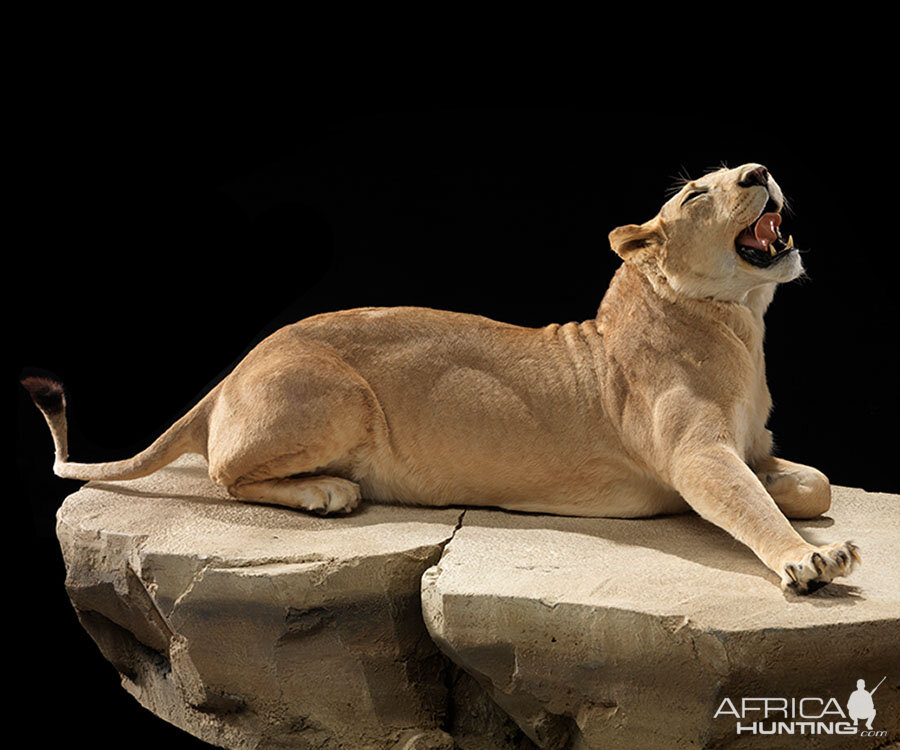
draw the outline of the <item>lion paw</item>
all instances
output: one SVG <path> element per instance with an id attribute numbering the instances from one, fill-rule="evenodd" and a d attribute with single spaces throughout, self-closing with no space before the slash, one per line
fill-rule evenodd
<path id="1" fill-rule="evenodd" d="M 318 477 L 303 484 L 299 494 L 300 498 L 299 507 L 320 515 L 328 515 L 336 513 L 350 513 L 358 506 L 361 496 L 359 485 L 350 481 L 335 477 Z"/>
<path id="2" fill-rule="evenodd" d="M 289 477 L 257 481 L 230 487 L 229 492 L 238 500 L 278 505 L 306 510 L 321 515 L 352 512 L 360 502 L 361 496 L 359 484 L 345 479 L 331 476 L 318 475 L 309 477 Z"/>
<path id="3" fill-rule="evenodd" d="M 783 567 L 781 582 L 782 588 L 800 594 L 811 593 L 821 588 L 837 577 L 848 575 L 853 569 L 854 565 L 861 562 L 857 546 L 848 540 L 847 542 L 816 547 L 804 554 L 800 560 L 787 562 Z"/>

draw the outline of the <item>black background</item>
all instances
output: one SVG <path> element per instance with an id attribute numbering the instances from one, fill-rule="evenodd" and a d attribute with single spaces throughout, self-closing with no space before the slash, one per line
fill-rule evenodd
<path id="1" fill-rule="evenodd" d="M 526 326 L 592 318 L 619 260 L 607 246 L 611 228 L 652 218 L 677 176 L 753 161 L 767 165 L 794 205 L 784 225 L 803 249 L 809 279 L 781 287 L 767 316 L 767 364 L 775 406 L 771 423 L 782 456 L 819 467 L 837 484 L 897 492 L 896 442 L 886 438 L 897 419 L 896 135 L 876 95 L 877 81 L 840 89 L 841 106 L 796 82 L 775 113 L 741 93 L 724 103 L 703 95 L 671 101 L 642 89 L 596 83 L 567 95 L 502 103 L 488 96 L 473 102 L 463 96 L 306 98 L 302 89 L 253 95 L 84 84 L 62 74 L 34 109 L 21 114 L 13 223 L 22 230 L 8 282 L 13 358 L 3 382 L 16 414 L 16 508 L 30 572 L 20 629 L 31 646 L 28 691 L 58 699 L 53 725 L 40 730 L 47 741 L 109 736 L 128 725 L 130 746 L 192 746 L 193 741 L 136 706 L 74 618 L 63 589 L 64 569 L 54 534 L 54 512 L 79 484 L 52 476 L 52 446 L 46 426 L 16 382 L 23 367 L 44 367 L 63 377 L 69 398 L 70 456 L 79 461 L 114 460 L 143 448 L 225 374 L 257 340 L 285 323 L 322 311 L 369 305 L 417 305 L 471 312 Z"/>

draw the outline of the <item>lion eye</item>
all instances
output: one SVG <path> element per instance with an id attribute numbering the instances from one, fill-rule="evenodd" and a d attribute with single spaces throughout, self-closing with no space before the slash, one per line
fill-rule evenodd
<path id="1" fill-rule="evenodd" d="M 699 196 L 706 194 L 709 190 L 701 190 L 697 191 L 693 191 L 686 196 L 683 200 L 681 205 L 683 206 L 690 201 Z"/>

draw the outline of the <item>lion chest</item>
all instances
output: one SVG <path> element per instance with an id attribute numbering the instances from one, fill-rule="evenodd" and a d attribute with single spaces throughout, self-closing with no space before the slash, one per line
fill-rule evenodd
<path id="1" fill-rule="evenodd" d="M 766 428 L 772 405 L 772 399 L 766 382 L 764 365 L 761 354 L 748 374 L 748 382 L 744 391 L 733 405 L 732 416 L 734 440 L 739 454 L 747 461 L 769 451 L 771 445 L 771 438 Z"/>

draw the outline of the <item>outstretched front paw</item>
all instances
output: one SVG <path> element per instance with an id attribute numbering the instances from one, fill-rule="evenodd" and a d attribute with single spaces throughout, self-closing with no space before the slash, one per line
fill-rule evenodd
<path id="1" fill-rule="evenodd" d="M 782 588 L 800 594 L 811 593 L 821 588 L 837 577 L 848 575 L 853 569 L 854 565 L 861 562 L 857 546 L 851 541 L 812 548 L 797 561 L 789 561 L 783 567 L 781 578 Z"/>

